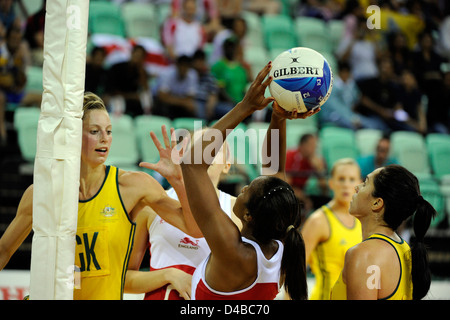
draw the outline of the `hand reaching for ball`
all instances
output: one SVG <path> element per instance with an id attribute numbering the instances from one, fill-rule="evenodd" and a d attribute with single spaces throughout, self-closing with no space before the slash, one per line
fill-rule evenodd
<path id="1" fill-rule="evenodd" d="M 279 106 L 275 99 L 272 106 L 273 110 L 273 112 L 276 114 L 280 117 L 287 119 L 305 119 L 318 113 L 321 109 L 319 106 L 318 108 L 302 113 L 298 113 L 296 109 L 290 112 L 286 110 Z"/>

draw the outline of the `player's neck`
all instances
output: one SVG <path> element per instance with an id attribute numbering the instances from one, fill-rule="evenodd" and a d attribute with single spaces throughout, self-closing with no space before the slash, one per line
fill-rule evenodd
<path id="1" fill-rule="evenodd" d="M 332 199 L 329 203 L 328 205 L 330 208 L 335 214 L 350 215 L 349 213 L 349 209 L 350 205 L 348 202 L 343 202 L 335 200 L 337 199 Z"/>
<path id="2" fill-rule="evenodd" d="M 80 171 L 80 185 L 79 189 L 80 195 L 80 199 L 89 199 L 92 195 L 96 193 L 103 182 L 105 177 L 105 166 L 103 165 L 92 167 L 82 164 Z"/>

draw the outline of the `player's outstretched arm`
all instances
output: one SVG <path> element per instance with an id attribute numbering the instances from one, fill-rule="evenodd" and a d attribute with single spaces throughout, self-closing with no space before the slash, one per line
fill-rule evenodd
<path id="1" fill-rule="evenodd" d="M 27 237 L 32 229 L 32 217 L 33 195 L 33 185 L 30 185 L 24 193 L 19 204 L 15 218 L 13 220 L 0 239 L 0 271 L 4 268 L 9 261 L 11 257 Z"/>

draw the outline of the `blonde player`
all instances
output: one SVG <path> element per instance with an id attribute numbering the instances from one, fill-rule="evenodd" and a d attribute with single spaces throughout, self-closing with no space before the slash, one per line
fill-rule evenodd
<path id="1" fill-rule="evenodd" d="M 86 93 L 84 97 L 84 105 L 79 199 L 75 262 L 81 282 L 74 292 L 74 299 L 122 299 L 126 270 L 133 243 L 135 228 L 134 220 L 139 212 L 150 206 L 156 210 L 168 221 L 188 233 L 195 235 L 201 234 L 195 223 L 189 224 L 193 219 L 189 218 L 190 211 L 183 211 L 179 202 L 170 198 L 158 182 L 150 176 L 142 172 L 125 171 L 105 164 L 112 141 L 112 128 L 110 119 L 102 100 L 94 94 Z M 0 268 L 4 267 L 11 256 L 30 232 L 32 225 L 32 210 L 33 186 L 30 186 L 23 195 L 15 218 L 0 240 Z M 181 177 L 166 177 L 179 194 L 181 202 L 187 201 Z"/>
<path id="2" fill-rule="evenodd" d="M 125 285 L 125 291 L 131 293 L 145 293 L 145 300 L 169 300 L 190 299 L 191 277 L 199 263 L 211 252 L 204 237 L 194 238 L 172 225 L 168 223 L 153 211 L 148 211 L 139 215 L 137 221 L 137 229 L 135 239 L 135 245 L 131 257 Z M 240 229 L 242 222 L 231 212 L 237 198 L 218 189 L 218 185 L 222 175 L 228 173 L 230 166 L 228 146 L 226 142 L 223 147 L 216 156 L 215 160 L 208 170 L 208 174 L 215 188 L 221 207 Z M 158 171 L 166 176 L 173 175 L 167 170 L 181 170 L 179 166 L 174 164 L 171 160 L 171 152 L 175 145 L 170 146 L 165 126 L 161 126 L 165 144 L 165 149 L 161 144 L 152 131 L 151 136 L 160 154 L 160 161 L 157 165 L 146 164 L 147 168 Z M 150 271 L 138 271 L 147 248 L 150 250 Z M 167 193 L 171 198 L 178 199 L 174 189 L 169 189 Z"/>
<path id="3" fill-rule="evenodd" d="M 422 197 L 418 180 L 413 174 L 403 167 L 396 165 L 389 165 L 382 168 L 377 169 L 370 173 L 362 184 L 358 185 L 350 206 L 350 214 L 355 217 L 361 222 L 364 241 L 349 249 L 346 254 L 344 267 L 332 290 L 331 296 L 333 300 L 357 299 L 368 300 L 386 299 L 391 300 L 420 300 L 427 294 L 431 283 L 431 275 L 428 263 L 427 252 L 424 242 L 425 235 L 436 212 L 429 202 Z M 396 231 L 403 221 L 412 217 L 415 240 L 412 247 L 399 236 Z"/>
<path id="4" fill-rule="evenodd" d="M 355 191 L 355 187 L 361 182 L 361 176 L 360 169 L 356 161 L 350 158 L 345 158 L 334 163 L 330 173 L 329 186 L 334 195 L 331 201 L 317 210 L 308 217 L 302 229 L 302 234 L 305 242 L 306 258 L 315 277 L 315 285 L 310 295 L 309 299 L 314 300 L 326 300 L 330 299 L 330 292 L 344 265 L 344 259 L 346 251 L 351 247 L 362 241 L 361 223 L 348 213 L 350 202 Z"/>

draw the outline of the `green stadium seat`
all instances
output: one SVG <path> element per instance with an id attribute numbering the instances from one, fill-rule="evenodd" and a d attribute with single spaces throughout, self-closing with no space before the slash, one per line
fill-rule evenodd
<path id="1" fill-rule="evenodd" d="M 258 14 L 250 11 L 243 11 L 242 16 L 246 22 L 247 28 L 245 39 L 247 46 L 255 46 L 260 47 L 265 45 L 263 37 L 262 26 L 261 19 Z"/>
<path id="2" fill-rule="evenodd" d="M 343 20 L 331 20 L 327 22 L 328 35 L 329 33 L 330 42 L 331 52 L 335 52 L 339 45 L 344 35 L 345 29 L 345 25 Z"/>
<path id="3" fill-rule="evenodd" d="M 374 129 L 370 129 L 364 128 L 366 129 L 360 129 L 355 132 L 356 144 L 360 155 L 363 156 L 371 155 L 375 153 L 378 142 L 384 133 L 380 130 Z"/>
<path id="4" fill-rule="evenodd" d="M 317 126 L 313 125 L 291 125 L 286 127 L 286 145 L 287 149 L 296 148 L 298 145 L 301 137 L 305 134 L 317 134 L 318 130 Z"/>
<path id="5" fill-rule="evenodd" d="M 427 175 L 431 174 L 430 164 L 428 157 L 428 153 L 424 137 L 417 132 L 403 131 L 396 131 L 391 134 L 391 155 L 398 159 L 400 164 L 415 174 L 423 174 Z"/>
<path id="6" fill-rule="evenodd" d="M 434 175 L 439 179 L 446 175 L 450 174 L 450 135 L 437 133 L 431 133 L 426 136 L 426 144 L 428 151 L 430 162 L 431 168 Z"/>
<path id="7" fill-rule="evenodd" d="M 23 159 L 28 162 L 33 163 L 36 155 L 37 135 L 38 123 L 40 115 L 40 108 L 34 107 L 18 107 L 14 112 L 14 127 L 17 132 L 19 149 L 20 149 Z"/>
<path id="8" fill-rule="evenodd" d="M 185 129 L 191 132 L 194 132 L 194 130 L 203 128 L 206 124 L 204 120 L 200 118 L 182 117 L 178 118 L 174 118 L 172 122 L 172 126 L 176 129 Z"/>
<path id="9" fill-rule="evenodd" d="M 252 136 L 251 131 L 244 127 L 237 127 L 227 136 L 227 140 L 232 158 L 232 167 L 235 172 L 244 171 L 247 176 L 249 182 L 251 181 L 260 175 L 260 167 L 258 166 L 255 153 L 258 144 L 257 141 L 257 137 Z M 240 166 L 241 170 L 236 169 Z"/>
<path id="10" fill-rule="evenodd" d="M 350 129 L 337 127 L 325 127 L 320 130 L 319 135 L 320 142 L 322 153 L 327 165 L 328 173 L 335 161 L 336 161 L 342 158 L 351 158 L 356 159 L 359 155 L 358 150 L 356 146 L 356 140 L 354 131 Z"/>
<path id="11" fill-rule="evenodd" d="M 38 66 L 28 66 L 26 69 L 27 83 L 26 81 L 25 91 L 28 92 L 42 93 L 43 91 L 43 68 Z"/>
<path id="12" fill-rule="evenodd" d="M 271 59 L 265 47 L 263 46 L 249 46 L 245 48 L 244 53 L 244 60 L 250 64 L 251 70 L 253 77 L 257 77 L 256 76 L 263 67 L 267 65 L 267 64 Z"/>
<path id="13" fill-rule="evenodd" d="M 295 28 L 299 43 L 299 45 L 303 47 L 307 47 L 315 50 L 323 54 L 325 52 L 331 52 L 330 40 L 331 41 L 328 29 L 326 24 L 323 20 L 316 18 L 302 16 L 295 18 Z"/>
<path id="14" fill-rule="evenodd" d="M 88 29 L 89 33 L 94 34 L 98 33 L 103 34 L 110 34 L 119 36 L 126 37 L 124 22 L 121 13 L 120 7 L 114 3 L 110 2 L 102 1 L 95 1 L 89 3 L 89 12 Z"/>
<path id="15" fill-rule="evenodd" d="M 281 15 L 264 15 L 262 18 L 262 26 L 263 34 L 266 46 L 270 50 L 277 48 L 287 50 L 294 47 L 298 47 L 298 43 L 296 35 L 292 30 L 294 30 L 294 24 L 292 20 L 289 16 Z"/>
<path id="16" fill-rule="evenodd" d="M 436 217 L 431 221 L 431 227 L 435 227 L 439 225 L 446 217 L 445 208 L 445 201 L 444 196 L 441 192 L 441 189 L 439 185 L 435 180 L 431 179 L 419 179 L 420 186 L 420 190 L 423 197 L 426 200 L 433 206 L 437 213 Z"/>
<path id="17" fill-rule="evenodd" d="M 137 139 L 138 147 L 140 158 L 143 161 L 151 163 L 157 163 L 159 160 L 159 153 L 150 136 L 150 132 L 153 131 L 157 137 L 160 142 L 164 145 L 163 134 L 160 126 L 165 125 L 169 139 L 170 137 L 170 130 L 172 123 L 170 119 L 162 116 L 150 115 L 140 115 L 135 118 L 135 124 Z"/>
<path id="18" fill-rule="evenodd" d="M 156 8 L 153 4 L 149 3 L 126 2 L 122 4 L 121 8 L 122 16 L 124 21 L 126 34 L 128 38 L 147 37 L 152 38 L 160 40 L 160 32 L 159 27 L 160 25 L 158 20 Z"/>
<path id="19" fill-rule="evenodd" d="M 138 150 L 134 124 L 132 117 L 128 115 L 124 114 L 119 116 L 111 115 L 110 116 L 112 127 L 112 143 L 106 164 L 113 165 L 125 170 L 140 170 L 137 165 L 139 160 L 139 154 Z"/>

